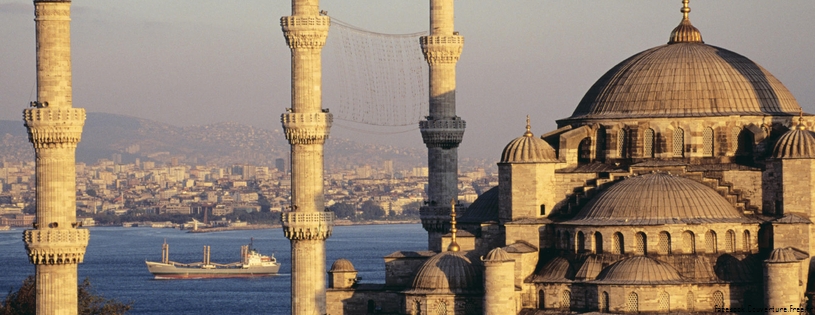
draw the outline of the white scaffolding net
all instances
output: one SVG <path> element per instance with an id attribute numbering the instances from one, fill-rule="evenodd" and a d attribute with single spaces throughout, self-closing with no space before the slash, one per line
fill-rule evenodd
<path id="1" fill-rule="evenodd" d="M 427 67 L 419 43 L 419 37 L 427 33 L 399 34 L 385 34 L 367 31 L 332 18 L 328 39 L 323 51 L 324 87 L 324 102 L 334 115 L 334 119 L 376 126 L 417 126 L 419 121 L 428 114 Z"/>

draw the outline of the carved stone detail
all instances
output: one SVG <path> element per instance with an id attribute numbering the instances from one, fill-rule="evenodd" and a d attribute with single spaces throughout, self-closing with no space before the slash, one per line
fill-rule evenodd
<path id="1" fill-rule="evenodd" d="M 292 49 L 321 49 L 325 44 L 330 24 L 330 18 L 327 16 L 283 16 L 280 21 L 287 44 Z"/>
<path id="2" fill-rule="evenodd" d="M 462 36 L 456 35 L 451 36 L 424 36 L 420 37 L 420 45 L 425 58 L 430 65 L 439 64 L 454 64 L 458 61 L 463 49 L 464 39 Z"/>
<path id="3" fill-rule="evenodd" d="M 82 263 L 89 239 L 91 233 L 86 229 L 61 228 L 57 229 L 46 229 L 26 230 L 23 234 L 23 240 L 31 263 L 37 265 L 74 264 Z"/>
<path id="4" fill-rule="evenodd" d="M 459 119 L 452 120 L 428 120 L 420 121 L 420 130 L 424 142 L 428 148 L 434 147 L 451 148 L 455 148 L 462 142 L 463 136 L 466 126 L 466 122 Z"/>
<path id="5" fill-rule="evenodd" d="M 29 138 L 35 149 L 58 147 L 76 147 L 76 145 L 81 139 L 81 134 L 85 119 L 85 110 L 81 108 L 42 108 L 32 108 L 24 110 L 24 125 L 28 128 Z"/>
<path id="6" fill-rule="evenodd" d="M 286 113 L 281 115 L 281 122 L 285 132 L 285 136 L 290 144 L 323 144 L 329 136 L 331 125 L 333 121 L 333 115 L 329 113 Z"/>
<path id="7" fill-rule="evenodd" d="M 281 219 L 285 237 L 291 240 L 324 240 L 331 236 L 333 230 L 334 212 L 287 212 L 281 214 Z"/>

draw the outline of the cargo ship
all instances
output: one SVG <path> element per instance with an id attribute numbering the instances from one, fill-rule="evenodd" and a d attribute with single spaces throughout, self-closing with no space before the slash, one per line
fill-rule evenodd
<path id="1" fill-rule="evenodd" d="M 175 262 L 169 260 L 169 245 L 165 242 L 162 247 L 162 262 L 145 261 L 149 272 L 153 274 L 156 279 L 200 279 L 223 278 L 240 278 L 270 276 L 278 273 L 280 265 L 275 258 L 274 255 L 270 256 L 262 255 L 253 248 L 251 244 L 241 246 L 241 261 L 227 264 L 214 263 L 210 261 L 210 246 L 204 246 L 204 261 L 186 264 Z"/>

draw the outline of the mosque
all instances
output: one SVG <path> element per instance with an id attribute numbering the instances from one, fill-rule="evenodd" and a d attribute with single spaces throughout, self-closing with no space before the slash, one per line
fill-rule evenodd
<path id="1" fill-rule="evenodd" d="M 809 279 L 815 200 L 811 192 L 815 184 L 815 141 L 810 120 L 787 89 L 772 74 L 741 54 L 704 43 L 701 32 L 690 23 L 688 0 L 684 0 L 681 23 L 670 33 L 668 43 L 641 52 L 617 64 L 594 83 L 568 118 L 557 120 L 557 129 L 535 137 L 528 122 L 500 153 L 499 183 L 465 209 L 452 202 L 443 225 L 438 222 L 444 212 L 423 209 L 422 221 L 429 234 L 428 251 L 398 251 L 385 256 L 385 284 L 358 283 L 352 259 L 337 259 L 328 271 L 327 314 L 550 314 L 593 313 L 765 313 L 780 312 L 808 313 L 814 283 Z"/>

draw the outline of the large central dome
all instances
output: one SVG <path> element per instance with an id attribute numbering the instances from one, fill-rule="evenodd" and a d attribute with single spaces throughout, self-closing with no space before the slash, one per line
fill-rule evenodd
<path id="1" fill-rule="evenodd" d="M 746 57 L 725 49 L 704 44 L 699 33 L 686 18 L 673 33 L 669 44 L 656 47 L 637 54 L 618 64 L 602 76 L 587 92 L 570 118 L 565 120 L 586 119 L 682 117 L 779 114 L 792 116 L 800 111 L 800 106 L 784 85 L 766 70 Z"/>

